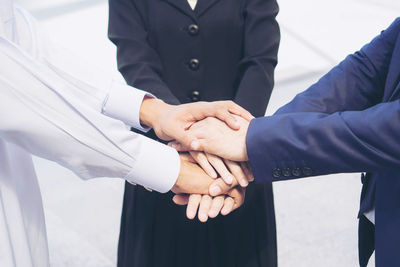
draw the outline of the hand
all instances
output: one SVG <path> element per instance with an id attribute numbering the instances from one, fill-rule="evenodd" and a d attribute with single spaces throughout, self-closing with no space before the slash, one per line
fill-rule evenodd
<path id="1" fill-rule="evenodd" d="M 147 98 L 142 103 L 140 111 L 140 118 L 142 124 L 153 128 L 158 137 L 166 141 L 176 140 L 186 146 L 189 146 L 196 138 L 187 131 L 194 123 L 208 117 L 213 117 L 217 118 L 226 124 L 228 128 L 235 130 L 239 130 L 240 126 L 237 118 L 240 117 L 245 120 L 249 121 L 254 118 L 249 112 L 231 101 L 201 102 L 186 104 L 175 106 L 167 104 L 160 100 L 159 99 Z M 238 117 L 233 117 L 235 113 Z"/>
<path id="2" fill-rule="evenodd" d="M 225 194 L 233 188 L 238 185 L 238 182 L 235 180 L 229 185 L 224 182 L 221 178 L 215 180 L 209 176 L 196 164 L 194 160 L 189 154 L 185 153 L 186 154 L 180 154 L 181 160 L 181 167 L 179 175 L 175 184 L 172 189 L 173 192 L 177 194 L 182 194 L 184 193 L 191 194 L 195 193 L 200 194 L 211 194 L 215 196 L 221 194 Z M 215 183 L 212 187 L 211 185 Z"/>
<path id="3" fill-rule="evenodd" d="M 187 205 L 186 215 L 188 219 L 194 219 L 198 209 L 198 217 L 201 222 L 206 222 L 210 218 L 214 218 L 218 216 L 218 214 L 227 215 L 238 208 L 244 203 L 245 195 L 245 188 L 236 188 L 230 192 L 230 196 L 225 195 L 223 196 L 212 197 L 208 195 L 201 195 L 197 194 L 187 195 L 178 195 L 174 196 L 173 201 L 178 205 Z"/>
<path id="4" fill-rule="evenodd" d="M 193 124 L 188 131 L 189 135 L 197 139 L 196 141 L 192 142 L 190 146 L 184 144 L 179 142 L 171 142 L 170 145 L 180 151 L 194 150 L 198 151 L 202 151 L 219 156 L 219 157 L 235 161 L 248 161 L 248 158 L 246 144 L 246 136 L 249 125 L 249 121 L 239 117 L 235 116 L 240 126 L 239 130 L 235 131 L 226 126 L 227 125 L 215 118 L 207 118 Z"/>
<path id="5" fill-rule="evenodd" d="M 207 153 L 196 151 L 188 151 L 192 157 L 203 169 L 209 176 L 213 178 L 217 178 L 217 172 L 221 177 L 228 185 L 232 184 L 233 180 L 236 179 L 240 186 L 245 187 L 249 184 L 248 183 L 254 180 L 254 177 L 246 162 L 242 162 L 240 163 L 229 160 L 223 159 L 217 156 Z"/>

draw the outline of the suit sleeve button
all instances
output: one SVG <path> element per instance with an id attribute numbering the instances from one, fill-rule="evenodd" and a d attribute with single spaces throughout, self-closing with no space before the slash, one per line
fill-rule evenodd
<path id="1" fill-rule="evenodd" d="M 288 177 L 291 176 L 291 168 L 285 168 L 282 170 L 282 174 L 284 177 Z"/>
<path id="2" fill-rule="evenodd" d="M 274 178 L 278 178 L 281 177 L 281 169 L 277 168 L 275 168 L 274 170 L 273 168 L 272 175 Z"/>
<path id="3" fill-rule="evenodd" d="M 301 175 L 301 169 L 299 168 L 294 168 L 292 171 L 292 175 L 296 177 L 302 176 Z"/>
<path id="4" fill-rule="evenodd" d="M 311 168 L 307 167 L 303 167 L 303 174 L 307 176 L 312 175 L 313 172 Z"/>

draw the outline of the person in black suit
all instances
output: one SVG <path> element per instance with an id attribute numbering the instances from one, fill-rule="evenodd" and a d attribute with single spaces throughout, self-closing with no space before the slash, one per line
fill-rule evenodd
<path id="1" fill-rule="evenodd" d="M 118 67 L 128 84 L 148 91 L 168 103 L 173 104 L 201 101 L 232 100 L 248 110 L 256 117 L 264 116 L 274 83 L 274 69 L 277 63 L 277 55 L 280 38 L 279 27 L 275 18 L 278 12 L 277 0 L 201 0 L 195 1 L 189 0 L 110 0 L 109 38 L 117 47 Z M 175 205 L 171 200 L 172 194 L 160 194 L 126 183 L 118 253 L 118 267 L 167 267 L 223 267 L 227 266 L 254 267 L 277 266 L 276 235 L 273 195 L 271 182 L 260 185 L 252 184 L 247 187 L 247 198 L 242 208 L 225 217 L 219 217 L 204 224 L 197 221 L 190 221 L 185 218 L 185 208 Z M 154 133 L 148 134 L 155 139 Z"/>

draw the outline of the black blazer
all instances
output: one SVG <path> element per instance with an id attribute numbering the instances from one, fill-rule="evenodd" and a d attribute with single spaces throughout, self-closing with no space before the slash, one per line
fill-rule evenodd
<path id="1" fill-rule="evenodd" d="M 171 104 L 176 104 L 197 101 L 233 100 L 257 116 L 264 116 L 274 82 L 273 74 L 277 61 L 277 54 L 280 38 L 279 28 L 275 18 L 278 12 L 277 0 L 199 0 L 193 12 L 186 0 L 109 0 L 110 7 L 109 30 L 109 39 L 117 45 L 118 67 L 129 85 L 151 92 L 157 97 Z"/>

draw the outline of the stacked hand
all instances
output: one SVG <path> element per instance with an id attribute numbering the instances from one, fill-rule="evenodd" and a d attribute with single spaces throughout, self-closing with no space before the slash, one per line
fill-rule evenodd
<path id="1" fill-rule="evenodd" d="M 191 150 L 198 151 L 205 151 L 223 158 L 240 162 L 247 162 L 248 158 L 246 144 L 246 136 L 249 125 L 249 121 L 235 115 L 236 120 L 240 127 L 239 130 L 234 131 L 226 126 L 224 123 L 217 119 L 211 117 L 203 119 L 192 126 L 188 131 L 191 136 L 195 139 L 188 145 L 178 140 L 170 144 L 179 151 Z"/>
<path id="2" fill-rule="evenodd" d="M 141 109 L 141 120 L 142 124 L 152 127 L 160 139 L 171 141 L 171 145 L 181 151 L 189 151 L 181 154 L 181 168 L 179 176 L 172 190 L 176 195 L 173 200 L 177 205 L 187 205 L 187 217 L 192 220 L 198 211 L 200 221 L 207 221 L 208 217 L 213 218 L 219 214 L 226 215 L 243 204 L 245 195 L 245 188 L 254 178 L 247 164 L 247 156 L 245 145 L 233 147 L 230 141 L 237 138 L 245 140 L 248 125 L 253 116 L 245 110 L 231 101 L 201 102 L 176 106 L 166 104 L 160 100 L 150 98 L 143 101 Z M 195 150 L 205 152 L 195 152 Z"/>

